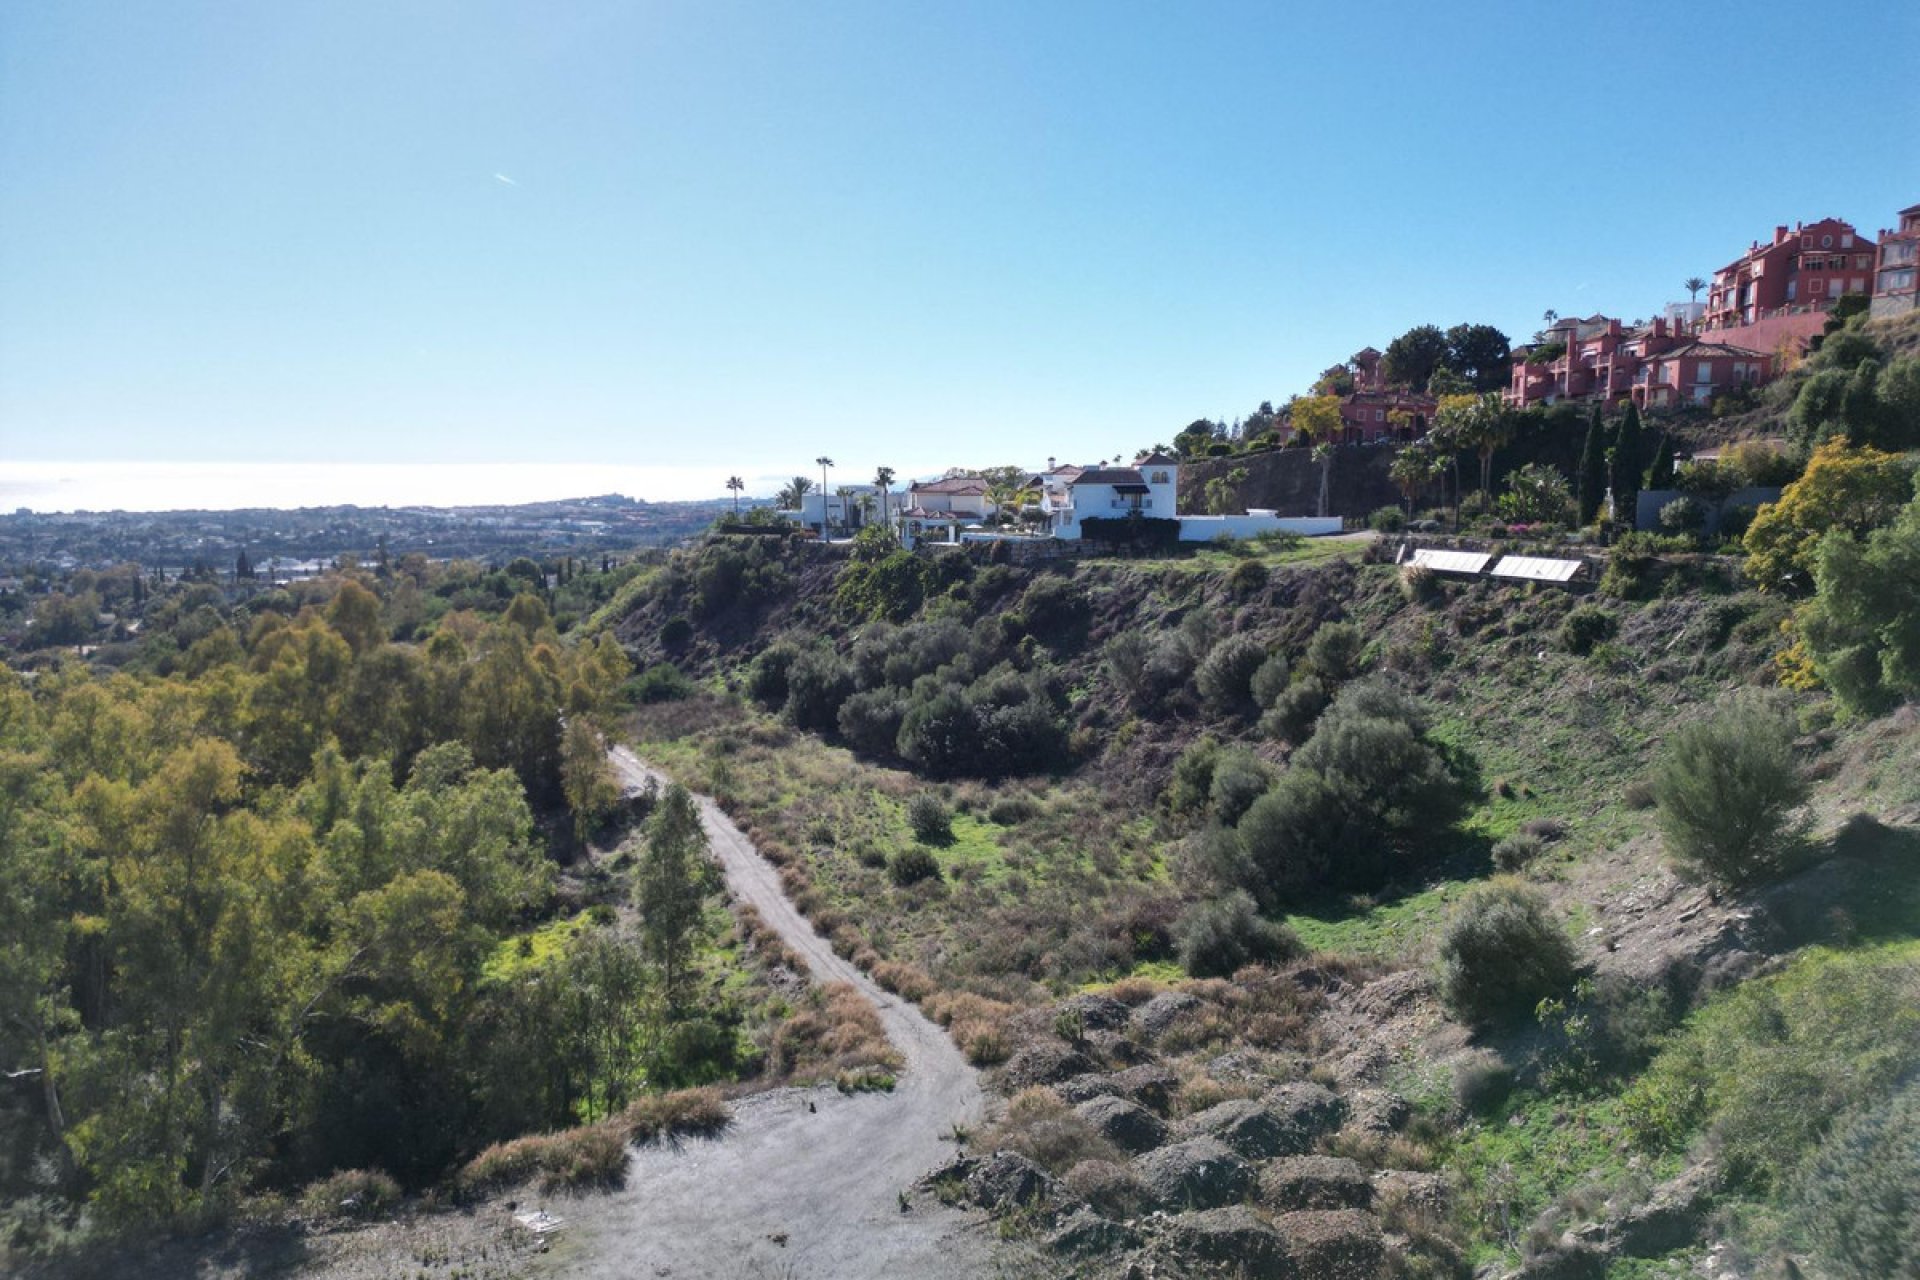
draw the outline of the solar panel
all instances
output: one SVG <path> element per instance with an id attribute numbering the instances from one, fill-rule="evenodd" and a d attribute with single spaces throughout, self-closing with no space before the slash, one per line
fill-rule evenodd
<path id="1" fill-rule="evenodd" d="M 1567 582 L 1583 567 L 1583 561 L 1508 555 L 1490 570 L 1491 576 L 1536 581 Z"/>
<path id="2" fill-rule="evenodd" d="M 1439 572 L 1473 575 L 1481 573 L 1492 556 L 1485 553 L 1453 551 L 1422 548 L 1414 551 L 1411 562 Z"/>

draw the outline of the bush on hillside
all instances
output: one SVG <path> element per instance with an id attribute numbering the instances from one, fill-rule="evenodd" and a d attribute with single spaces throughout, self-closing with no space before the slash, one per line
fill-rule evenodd
<path id="1" fill-rule="evenodd" d="M 1250 806 L 1273 784 L 1273 773 L 1261 760 L 1245 750 L 1224 751 L 1214 763 L 1208 795 L 1215 815 L 1223 825 L 1235 826 Z"/>
<path id="2" fill-rule="evenodd" d="M 1367 524 L 1370 529 L 1383 533 L 1398 533 L 1406 526 L 1406 515 L 1402 508 L 1396 505 L 1389 505 L 1376 509 L 1367 518 Z"/>
<path id="3" fill-rule="evenodd" d="M 1491 857 L 1496 868 L 1504 872 L 1517 872 L 1533 862 L 1544 849 L 1544 842 L 1539 836 L 1526 833 L 1515 833 L 1495 843 L 1491 851 Z"/>
<path id="4" fill-rule="evenodd" d="M 1250 691 L 1256 705 L 1263 710 L 1270 708 L 1286 689 L 1290 680 L 1290 668 L 1284 653 L 1274 652 L 1268 656 L 1255 673 L 1250 683 Z"/>
<path id="5" fill-rule="evenodd" d="M 1306 665 L 1328 682 L 1338 685 L 1349 681 L 1359 673 L 1365 639 L 1358 627 L 1350 623 L 1329 623 L 1320 627 L 1309 642 L 1306 653 Z"/>
<path id="6" fill-rule="evenodd" d="M 837 724 L 841 735 L 854 750 L 872 756 L 892 756 L 896 752 L 898 735 L 906 713 L 907 700 L 891 688 L 877 688 L 855 693 L 842 703 L 837 714 Z"/>
<path id="7" fill-rule="evenodd" d="M 1265 564 L 1257 560 L 1247 559 L 1237 564 L 1228 576 L 1228 588 L 1234 596 L 1244 598 L 1262 589 L 1269 581 L 1269 572 Z M 1236 546 L 1246 547 L 1244 543 L 1235 543 Z"/>
<path id="8" fill-rule="evenodd" d="M 1887 1107 L 1867 1106 L 1836 1126 L 1809 1161 L 1790 1197 L 1801 1232 L 1829 1273 L 1839 1280 L 1871 1280 L 1920 1274 L 1920 1120 L 1920 1083 L 1909 1083 Z"/>
<path id="9" fill-rule="evenodd" d="M 1560 643 L 1569 652 L 1583 656 L 1589 654 L 1595 646 L 1612 637 L 1617 629 L 1617 620 L 1611 612 L 1594 605 L 1579 605 L 1569 612 L 1563 622 L 1559 634 Z"/>
<path id="10" fill-rule="evenodd" d="M 1217 643 L 1196 670 L 1196 685 L 1207 708 L 1219 715 L 1241 714 L 1253 709 L 1252 680 L 1269 656 L 1266 648 L 1249 635 L 1234 635 Z"/>
<path id="11" fill-rule="evenodd" d="M 924 880 L 938 878 L 941 873 L 939 864 L 932 852 L 919 844 L 896 851 L 888 860 L 888 871 L 890 877 L 897 886 L 906 887 Z"/>
<path id="12" fill-rule="evenodd" d="M 1194 977 L 1226 977 L 1250 964 L 1279 964 L 1304 953 L 1298 938 L 1283 924 L 1261 917 L 1251 896 L 1242 890 L 1232 890 L 1220 897 L 1195 904 L 1184 913 L 1176 929 L 1180 959 L 1185 970 Z"/>
<path id="13" fill-rule="evenodd" d="M 650 667 L 627 683 L 626 692 L 635 703 L 645 704 L 682 700 L 692 695 L 697 686 L 688 676 L 670 663 L 660 663 Z"/>
<path id="14" fill-rule="evenodd" d="M 788 693 L 784 709 L 785 716 L 794 726 L 805 730 L 824 731 L 835 728 L 841 705 L 853 691 L 852 676 L 847 664 L 831 650 L 822 648 L 807 651 L 794 660 L 788 672 Z"/>
<path id="15" fill-rule="evenodd" d="M 1707 511 L 1700 501 L 1690 496 L 1682 496 L 1663 505 L 1658 512 L 1658 522 L 1662 530 L 1670 534 L 1690 534 L 1699 532 L 1706 523 Z"/>
<path id="16" fill-rule="evenodd" d="M 383 1214 L 401 1202 L 401 1188 L 392 1177 L 380 1170 L 350 1170 L 335 1173 L 308 1185 L 300 1195 L 301 1210 L 312 1218 L 354 1217 L 371 1217 Z"/>
<path id="17" fill-rule="evenodd" d="M 1513 880 L 1495 880 L 1472 891 L 1450 917 L 1440 941 L 1441 995 L 1448 1008 L 1464 1022 L 1481 1026 L 1529 1014 L 1542 999 L 1562 993 L 1572 984 L 1576 958 L 1573 944 L 1554 917 L 1544 895 Z"/>
<path id="18" fill-rule="evenodd" d="M 944 803 L 932 792 L 918 792 L 910 799 L 907 808 L 909 824 L 914 836 L 923 843 L 942 843 L 952 840 L 952 816 Z"/>
<path id="19" fill-rule="evenodd" d="M 771 645 L 758 656 L 750 666 L 746 682 L 746 689 L 749 696 L 769 710 L 778 710 L 786 705 L 788 694 L 788 677 L 793 664 L 801 655 L 801 649 L 791 642 L 782 640 Z"/>
<path id="20" fill-rule="evenodd" d="M 1165 795 L 1165 803 L 1173 813 L 1197 813 L 1211 801 L 1214 774 L 1221 754 L 1220 743 L 1212 737 L 1202 736 L 1190 744 L 1176 759 Z"/>
<path id="21" fill-rule="evenodd" d="M 1328 683 L 1316 676 L 1309 675 L 1296 680 L 1276 697 L 1268 711 L 1262 716 L 1259 727 L 1262 736 L 1278 741 L 1297 743 L 1304 741 L 1311 732 L 1314 724 L 1332 698 Z"/>
<path id="22" fill-rule="evenodd" d="M 1726 885 L 1747 885 L 1779 874 L 1793 842 L 1787 816 L 1805 800 L 1808 785 L 1792 754 L 1796 725 L 1789 710 L 1780 700 L 1754 691 L 1743 691 L 1707 718 L 1682 727 L 1670 739 L 1655 766 L 1652 785 L 1669 854 L 1684 867 Z"/>

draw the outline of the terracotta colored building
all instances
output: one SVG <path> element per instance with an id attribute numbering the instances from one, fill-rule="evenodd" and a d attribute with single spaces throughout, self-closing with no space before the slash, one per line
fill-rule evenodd
<path id="1" fill-rule="evenodd" d="M 1705 330 L 1735 329 L 1780 314 L 1825 311 L 1845 293 L 1867 294 L 1872 287 L 1877 245 L 1843 220 L 1828 218 L 1814 223 L 1776 226 L 1770 243 L 1754 242 L 1747 253 L 1714 273 L 1706 307 Z"/>
<path id="2" fill-rule="evenodd" d="M 1353 356 L 1355 390 L 1341 398 L 1340 410 L 1343 426 L 1340 444 L 1370 444 L 1385 440 L 1412 440 L 1424 435 L 1437 408 L 1437 400 L 1434 396 L 1388 387 L 1380 368 L 1382 353 L 1370 346 Z M 1404 423 L 1394 420 L 1404 415 Z"/>
<path id="3" fill-rule="evenodd" d="M 1544 342 L 1515 349 L 1510 383 L 1504 398 L 1516 408 L 1573 399 L 1611 404 L 1629 399 L 1648 360 L 1687 342 L 1687 335 L 1663 316 L 1642 327 L 1627 328 L 1619 319 L 1599 315 L 1557 321 L 1544 333 Z"/>
<path id="4" fill-rule="evenodd" d="M 1772 356 L 1759 351 L 1720 342 L 1693 340 L 1654 355 L 1636 369 L 1631 394 L 1634 403 L 1644 409 L 1676 406 L 1687 402 L 1706 404 L 1719 395 L 1738 388 L 1761 385 L 1772 376 Z"/>
<path id="5" fill-rule="evenodd" d="M 1916 278 L 1920 271 L 1920 204 L 1899 211 L 1898 228 L 1881 233 L 1870 311 L 1874 317 L 1901 315 L 1920 307 L 1920 291 L 1916 291 Z"/>

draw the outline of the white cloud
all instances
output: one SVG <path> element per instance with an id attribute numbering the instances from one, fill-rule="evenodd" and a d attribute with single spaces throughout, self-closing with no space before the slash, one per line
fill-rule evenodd
<path id="1" fill-rule="evenodd" d="M 503 184 L 516 187 L 520 184 L 510 177 L 504 174 L 496 172 L 492 175 L 497 181 Z"/>

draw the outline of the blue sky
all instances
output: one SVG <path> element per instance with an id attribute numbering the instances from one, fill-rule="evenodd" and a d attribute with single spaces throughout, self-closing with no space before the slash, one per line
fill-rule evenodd
<path id="1" fill-rule="evenodd" d="M 1322 367 L 1421 322 L 1489 321 L 1522 338 L 1546 309 L 1647 316 L 1780 222 L 1840 215 L 1871 234 L 1920 197 L 1920 4 L 1866 3 L 1811 20 L 1805 5 L 1622 3 L 1587 9 L 1427 4 L 837 3 L 97 3 L 26 0 L 0 7 L 0 460 L 593 463 L 715 474 L 788 475 L 828 452 L 849 472 L 1104 457 L 1301 390 Z"/>

